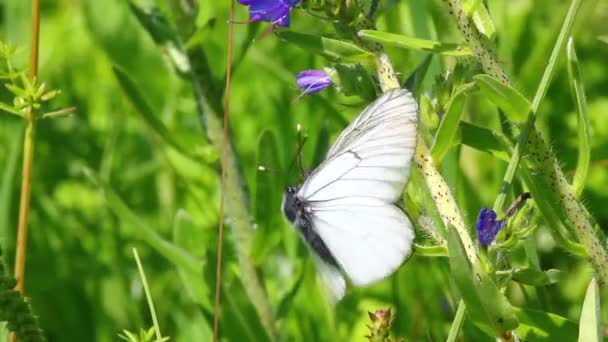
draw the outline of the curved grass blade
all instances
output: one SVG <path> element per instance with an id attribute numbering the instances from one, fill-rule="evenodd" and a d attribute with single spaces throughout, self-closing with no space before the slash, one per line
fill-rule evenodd
<path id="1" fill-rule="evenodd" d="M 329 38 L 290 31 L 276 32 L 276 34 L 282 39 L 296 45 L 310 53 L 321 55 L 333 62 L 355 62 L 367 60 L 374 55 L 352 43 L 351 43 Z"/>
<path id="2" fill-rule="evenodd" d="M 277 185 L 281 183 L 282 175 L 277 176 L 274 170 L 270 170 L 266 172 L 258 171 L 256 174 L 254 209 L 253 211 L 257 225 L 251 250 L 251 256 L 254 262 L 258 265 L 263 264 L 270 253 L 280 241 L 282 236 L 280 229 L 276 229 L 281 223 L 277 220 L 280 216 L 276 214 L 280 207 L 280 197 L 282 192 Z M 258 141 L 257 162 L 259 166 L 264 166 L 272 168 L 280 168 L 278 156 L 278 148 L 275 136 L 272 131 L 266 130 L 261 133 Z"/>
<path id="3" fill-rule="evenodd" d="M 182 154 L 194 160 L 199 160 L 192 153 L 178 142 L 160 119 L 152 107 L 147 101 L 135 82 L 131 79 L 129 75 L 119 67 L 115 65 L 112 69 L 121 87 L 134 107 L 141 115 L 143 119 L 162 140 Z"/>
<path id="4" fill-rule="evenodd" d="M 590 124 L 585 91 L 572 37 L 570 37 L 567 44 L 568 73 L 570 84 L 572 94 L 576 104 L 578 117 L 578 157 L 576 169 L 572 184 L 573 192 L 578 198 L 581 195 L 585 185 L 589 169 L 591 149 L 590 146 Z"/>

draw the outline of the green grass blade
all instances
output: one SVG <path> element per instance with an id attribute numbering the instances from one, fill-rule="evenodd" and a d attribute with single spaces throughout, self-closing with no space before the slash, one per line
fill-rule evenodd
<path id="1" fill-rule="evenodd" d="M 422 39 L 391 33 L 372 30 L 362 30 L 358 32 L 358 36 L 365 40 L 380 43 L 399 48 L 426 51 L 452 56 L 469 56 L 473 54 L 470 49 L 464 45 L 449 43 L 445 43 L 437 41 Z"/>
<path id="2" fill-rule="evenodd" d="M 280 224 L 280 216 L 276 215 L 274 211 L 280 208 L 280 202 L 283 189 L 279 187 L 279 183 L 284 183 L 276 180 L 284 178 L 282 174 L 277 174 L 275 169 L 280 168 L 279 159 L 278 147 L 275 136 L 272 131 L 264 130 L 258 139 L 257 160 L 258 165 L 268 167 L 270 171 L 260 171 L 256 172 L 255 193 L 253 211 L 257 227 L 254 234 L 253 245 L 251 249 L 251 256 L 254 262 L 258 265 L 263 264 L 266 259 L 275 248 L 282 238 L 281 230 L 277 229 Z"/>
<path id="3" fill-rule="evenodd" d="M 579 198 L 584 188 L 588 174 L 589 169 L 591 149 L 590 144 L 590 124 L 584 86 L 578 61 L 572 37 L 569 38 L 567 46 L 568 70 L 569 79 L 572 93 L 576 104 L 578 116 L 578 157 L 576 169 L 572 184 L 573 192 Z"/>
<path id="4" fill-rule="evenodd" d="M 162 336 L 152 297 L 148 284 L 146 276 L 141 262 L 138 255 L 136 248 L 132 248 L 132 252 L 135 259 L 144 291 L 150 312 L 151 317 L 152 319 L 157 342 L 162 342 Z"/>
<path id="5" fill-rule="evenodd" d="M 329 38 L 314 35 L 299 33 L 291 31 L 279 31 L 275 33 L 282 39 L 288 42 L 292 43 L 308 52 L 323 56 L 333 62 L 355 62 L 369 60 L 373 55 L 369 52 L 351 43 Z"/>
<path id="6" fill-rule="evenodd" d="M 458 306 L 454 319 L 450 328 L 448 336 L 445 342 L 456 342 L 459 334 L 462 328 L 466 312 L 466 306 L 463 300 L 460 300 Z"/>
<path id="7" fill-rule="evenodd" d="M 599 291 L 598 285 L 596 280 L 593 277 L 587 289 L 583 305 L 579 326 L 579 335 L 578 342 L 598 342 L 603 340 L 601 321 L 601 311 Z"/>
<path id="8" fill-rule="evenodd" d="M 447 152 L 455 143 L 455 137 L 457 133 L 462 115 L 466 98 L 465 93 L 475 85 L 472 82 L 458 87 L 453 94 L 447 105 L 447 110 L 441 122 L 435 137 L 431 150 L 434 162 L 438 165 L 440 165 Z"/>
<path id="9" fill-rule="evenodd" d="M 113 66 L 112 69 L 118 81 L 125 94 L 138 112 L 141 114 L 142 118 L 157 135 L 166 143 L 182 154 L 192 159 L 197 160 L 194 156 L 174 138 L 174 136 L 167 128 L 161 120 L 156 112 L 145 98 L 143 94 L 136 84 L 126 72 L 117 66 Z"/>

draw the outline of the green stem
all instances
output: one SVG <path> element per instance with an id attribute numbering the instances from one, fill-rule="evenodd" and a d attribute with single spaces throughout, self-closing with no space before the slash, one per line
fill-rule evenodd
<path id="1" fill-rule="evenodd" d="M 455 342 L 457 339 L 463 324 L 466 311 L 466 306 L 462 298 L 459 302 L 458 307 L 447 338 L 445 342 Z"/>
<path id="2" fill-rule="evenodd" d="M 34 119 L 29 117 L 25 131 L 23 146 L 23 153 L 22 176 L 20 198 L 19 217 L 18 222 L 16 248 L 15 267 L 15 277 L 17 280 L 16 290 L 23 292 L 24 286 L 24 278 L 27 249 L 27 236 L 28 232 L 27 227 L 30 206 L 31 188 L 31 180 L 33 160 L 34 151 L 35 129 L 36 124 Z"/>
<path id="3" fill-rule="evenodd" d="M 148 284 L 147 279 L 136 248 L 133 248 L 132 251 L 137 265 L 145 295 L 147 300 L 150 312 L 152 318 L 155 331 L 156 337 L 157 342 L 162 342 L 162 337 L 155 309 L 150 290 Z"/>

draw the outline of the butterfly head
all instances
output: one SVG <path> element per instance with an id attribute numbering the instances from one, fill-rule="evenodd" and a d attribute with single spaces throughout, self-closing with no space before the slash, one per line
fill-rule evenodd
<path id="1" fill-rule="evenodd" d="M 298 211 L 301 204 L 297 196 L 297 194 L 299 187 L 297 186 L 288 186 L 283 196 L 282 206 L 282 210 L 285 216 L 289 221 L 290 223 L 295 224 L 298 215 Z"/>

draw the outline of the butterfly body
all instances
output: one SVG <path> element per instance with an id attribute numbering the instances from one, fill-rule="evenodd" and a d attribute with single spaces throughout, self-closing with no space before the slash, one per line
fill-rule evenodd
<path id="1" fill-rule="evenodd" d="M 343 273 L 347 275 L 355 286 L 369 285 L 390 275 L 411 255 L 414 233 L 411 222 L 407 216 L 395 203 L 400 199 L 408 178 L 411 160 L 415 149 L 416 139 L 417 106 L 409 90 L 395 89 L 384 94 L 366 108 L 341 134 L 328 152 L 325 160 L 307 176 L 302 186 L 289 186 L 284 194 L 282 206 L 283 213 L 293 226 L 297 227 L 305 241 L 315 254 L 320 274 L 337 300 L 343 296 L 345 288 Z"/>

